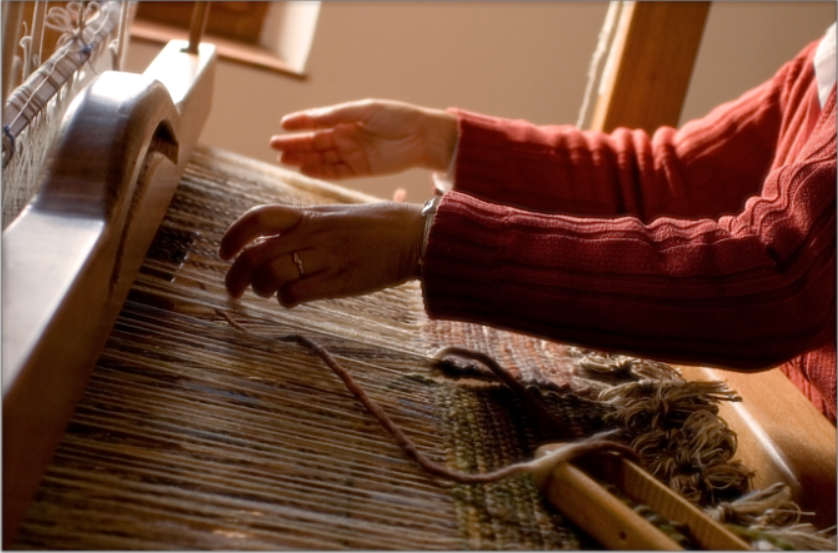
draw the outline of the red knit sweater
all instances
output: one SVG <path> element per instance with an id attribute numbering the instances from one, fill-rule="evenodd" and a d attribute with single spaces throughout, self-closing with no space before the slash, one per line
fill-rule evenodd
<path id="1" fill-rule="evenodd" d="M 457 153 L 454 190 L 444 195 L 429 235 L 422 277 L 426 309 L 430 317 L 477 322 L 600 349 L 620 351 L 667 361 L 756 370 L 783 364 L 783 369 L 834 423 L 836 408 L 836 93 L 834 87 L 822 110 L 818 102 L 812 60 L 818 42 L 814 42 L 764 84 L 681 129 L 661 128 L 653 134 L 621 128 L 609 134 L 562 126 L 541 126 L 450 109 L 459 119 L 460 140 Z"/>

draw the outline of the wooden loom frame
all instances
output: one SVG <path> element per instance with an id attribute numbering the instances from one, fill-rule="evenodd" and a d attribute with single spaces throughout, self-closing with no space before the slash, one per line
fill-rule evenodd
<path id="1" fill-rule="evenodd" d="M 815 524 L 822 528 L 836 525 L 836 429 L 778 369 L 752 374 L 710 368 L 681 366 L 682 374 L 689 380 L 724 380 L 743 397 L 743 403 L 721 405 L 720 414 L 737 433 L 739 438 L 739 457 L 755 474 L 754 486 L 763 489 L 774 482 L 782 482 L 790 487 L 794 499 L 804 510 L 815 512 Z M 620 126 L 646 129 L 650 133 L 662 125 L 677 127 L 711 2 L 624 2 L 610 56 L 614 71 L 604 77 L 604 91 L 598 98 L 592 121 L 592 128 L 608 132 Z"/>
<path id="2" fill-rule="evenodd" d="M 3 546 L 11 546 L 40 480 L 78 400 L 168 206 L 208 114 L 211 102 L 216 60 L 214 45 L 172 40 L 142 75 L 115 71 L 102 73 L 72 101 L 47 167 L 43 170 L 39 195 L 3 233 L 3 298 Z"/>

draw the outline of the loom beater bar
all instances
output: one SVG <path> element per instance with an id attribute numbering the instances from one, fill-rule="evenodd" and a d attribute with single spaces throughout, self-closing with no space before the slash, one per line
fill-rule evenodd
<path id="1" fill-rule="evenodd" d="M 172 41 L 142 75 L 117 72 L 102 73 L 73 102 L 44 175 L 40 195 L 3 233 L 4 261 L 8 270 L 3 281 L 3 317 L 16 323 L 3 326 L 3 545 L 11 544 L 46 466 L 80 395 L 174 193 L 210 108 L 216 54 L 213 45 L 201 45 L 198 55 L 185 53 L 183 41 Z"/>

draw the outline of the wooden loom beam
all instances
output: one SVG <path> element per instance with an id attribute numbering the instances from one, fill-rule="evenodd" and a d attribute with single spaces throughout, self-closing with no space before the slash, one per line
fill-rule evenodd
<path id="1" fill-rule="evenodd" d="M 3 281 L 3 318 L 16 324 L 3 326 L 3 546 L 10 545 L 78 400 L 168 206 L 208 114 L 212 96 L 216 52 L 214 46 L 204 43 L 197 54 L 187 54 L 184 41 L 172 41 L 142 75 L 112 71 L 102 73 L 78 96 L 65 119 L 36 199 L 3 233 L 3 261 L 8 270 Z"/>
<path id="2" fill-rule="evenodd" d="M 815 513 L 814 524 L 821 528 L 836 524 L 836 430 L 778 369 L 752 374 L 697 367 L 679 367 L 688 380 L 724 380 L 744 398 L 742 403 L 720 405 L 720 415 L 739 436 L 739 459 L 755 473 L 754 487 L 762 489 L 776 482 L 783 482 L 791 488 L 793 498 L 804 510 Z M 591 125 L 593 129 L 609 132 L 619 127 L 641 128 L 650 133 L 662 125 L 677 127 L 711 2 L 624 2 L 608 64 L 612 66 L 603 77 L 604 89 L 598 98 Z"/>
<path id="3" fill-rule="evenodd" d="M 711 2 L 624 2 L 608 64 L 613 69 L 603 76 L 605 89 L 599 96 L 592 120 L 592 128 L 609 132 L 618 127 L 641 128 L 651 132 L 663 125 L 677 126 L 692 73 Z"/>

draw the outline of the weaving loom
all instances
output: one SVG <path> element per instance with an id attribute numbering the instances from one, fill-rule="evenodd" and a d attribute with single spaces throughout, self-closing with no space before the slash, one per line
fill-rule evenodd
<path id="1" fill-rule="evenodd" d="M 22 398 L 10 401 L 7 368 L 8 318 L 4 327 L 4 546 L 44 549 L 581 549 L 597 544 L 548 502 L 530 477 L 520 476 L 492 484 L 466 485 L 439 481 L 411 462 L 320 359 L 295 343 L 266 343 L 258 338 L 293 333 L 309 336 L 325 347 L 433 461 L 464 472 L 483 472 L 531 458 L 537 444 L 532 421 L 507 389 L 479 378 L 454 378 L 441 374 L 430 354 L 439 347 L 454 344 L 489 353 L 524 382 L 547 384 L 556 399 L 552 405 L 569 423 L 590 433 L 602 423 L 602 407 L 585 393 L 596 380 L 580 378 L 579 358 L 570 347 L 473 324 L 429 320 L 424 313 L 421 291 L 415 282 L 360 298 L 318 301 L 288 311 L 252 294 L 231 302 L 222 282 L 228 265 L 217 260 L 218 241 L 231 222 L 247 208 L 269 202 L 304 204 L 372 201 L 370 197 L 229 153 L 194 144 L 208 108 L 214 57 L 211 46 L 187 55 L 178 43 L 164 51 L 135 86 L 123 106 L 151 105 L 138 111 L 150 114 L 131 153 L 140 168 L 128 172 L 121 185 L 150 191 L 125 204 L 128 230 L 117 231 L 116 267 L 136 264 L 135 270 L 95 266 L 77 288 L 89 290 L 57 316 L 58 343 L 99 343 L 92 359 L 81 354 L 72 378 L 79 397 L 63 421 L 45 471 L 34 465 L 34 500 L 22 499 L 18 520 L 8 521 L 9 483 L 16 483 L 33 448 L 41 447 L 23 418 L 44 412 L 45 378 L 57 378 L 65 351 L 44 345 L 45 357 L 20 371 L 44 370 Z M 115 321 L 99 339 L 101 324 L 83 325 L 74 310 L 107 288 L 119 288 L 105 300 Z M 31 209 L 4 234 L 4 257 L 26 218 L 51 205 L 66 218 L 68 201 L 51 198 L 49 181 Z M 4 317 L 25 311 L 29 297 L 12 297 L 21 307 L 10 306 L 10 272 L 4 280 Z M 171 64 L 182 64 L 184 57 L 197 61 L 179 90 L 171 81 Z M 825 471 L 791 464 L 794 478 L 807 485 Z M 77 157 L 78 149 L 107 160 L 107 152 L 73 143 L 59 160 Z M 113 108 L 83 101 L 75 111 L 95 120 L 95 110 Z M 84 122 L 65 122 L 65 137 L 91 130 Z M 764 452 L 766 443 L 739 432 L 747 446 Z M 220 313 L 227 313 L 249 332 L 233 327 Z M 148 82 L 155 79 L 166 84 L 167 96 Z M 130 227 L 131 221 L 156 221 L 153 226 Z M 127 77 L 109 74 L 98 77 L 100 83 Z M 138 243 L 127 247 L 119 236 Z M 67 249 L 66 234 L 57 246 Z"/>

